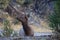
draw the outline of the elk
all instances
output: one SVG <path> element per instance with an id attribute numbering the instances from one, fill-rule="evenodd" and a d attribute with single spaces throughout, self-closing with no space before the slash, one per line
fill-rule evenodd
<path id="1" fill-rule="evenodd" d="M 34 34 L 31 28 L 28 24 L 28 16 L 27 15 L 22 13 L 22 12 L 17 9 L 15 9 L 10 3 L 5 10 L 7 12 L 9 12 L 7 13 L 11 15 L 12 14 L 17 16 L 15 18 L 21 22 L 23 27 L 24 32 L 26 36 L 33 36 Z M 13 12 L 13 10 L 14 10 L 14 11 Z M 16 12 L 16 13 L 15 14 L 15 12 Z"/>

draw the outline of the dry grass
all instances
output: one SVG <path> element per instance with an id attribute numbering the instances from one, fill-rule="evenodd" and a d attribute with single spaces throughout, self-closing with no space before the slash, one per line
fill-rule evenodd
<path id="1" fill-rule="evenodd" d="M 38 27 L 34 25 L 30 25 L 32 29 L 36 32 L 52 32 L 50 29 L 44 28 L 49 26 L 47 24 L 45 21 L 41 21 L 41 24 L 40 25 L 42 26 Z M 5 18 L 10 21 L 11 26 L 14 30 L 19 31 L 22 27 L 21 23 L 20 23 L 16 25 L 15 25 L 11 22 L 15 19 L 9 16 Z M 0 28 L 2 28 L 3 24 L 0 23 Z"/>

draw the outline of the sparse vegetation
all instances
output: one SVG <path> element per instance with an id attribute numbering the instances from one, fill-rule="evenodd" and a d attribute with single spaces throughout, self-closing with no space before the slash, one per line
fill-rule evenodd
<path id="1" fill-rule="evenodd" d="M 33 2 L 33 0 L 17 0 L 15 1 L 21 5 L 27 6 Z"/>
<path id="2" fill-rule="evenodd" d="M 2 32 L 3 36 L 9 37 L 10 36 L 16 36 L 18 34 L 14 33 L 14 31 L 11 27 L 10 22 L 7 20 L 6 20 L 3 22 L 4 24 L 3 34 Z"/>
<path id="3" fill-rule="evenodd" d="M 8 5 L 10 1 L 11 0 L 0 0 L 0 9 L 5 9 Z"/>
<path id="4" fill-rule="evenodd" d="M 14 25 L 18 24 L 20 22 L 16 19 L 13 21 Z"/>

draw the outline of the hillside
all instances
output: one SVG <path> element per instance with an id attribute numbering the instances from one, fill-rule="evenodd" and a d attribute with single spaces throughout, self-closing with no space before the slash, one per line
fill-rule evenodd
<path id="1" fill-rule="evenodd" d="M 28 17 L 28 22 L 29 26 L 33 29 L 33 31 L 38 33 L 39 32 L 52 32 L 52 30 L 50 30 L 49 26 L 48 17 L 50 13 L 53 13 L 53 6 L 54 2 L 53 1 L 51 2 L 46 1 L 42 0 L 43 1 L 34 1 L 33 3 L 27 6 L 28 7 L 24 6 L 23 6 L 14 1 L 11 2 L 10 4 L 11 4 L 13 8 L 12 9 L 11 11 L 13 12 L 9 14 L 8 12 L 2 11 L 0 9 L 0 29 L 4 30 L 3 29 L 4 25 L 4 20 L 6 20 L 7 19 L 10 23 L 11 28 L 15 31 L 19 33 L 19 32 L 22 28 L 22 26 L 21 22 L 16 19 L 17 15 L 20 16 L 18 15 L 20 14 L 13 10 L 14 7 L 17 11 L 18 11 L 22 13 L 23 14 L 25 14 L 30 17 Z M 37 6 L 38 2 L 40 2 L 39 5 L 38 4 Z M 12 7 L 10 5 L 7 6 Z M 35 2 L 36 2 L 36 4 L 34 3 Z"/>

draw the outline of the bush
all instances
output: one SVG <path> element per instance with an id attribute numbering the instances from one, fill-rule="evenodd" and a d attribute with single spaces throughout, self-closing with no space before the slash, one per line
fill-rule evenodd
<path id="1" fill-rule="evenodd" d="M 54 13 L 52 13 L 49 17 L 49 18 L 50 24 L 49 22 L 50 27 L 54 30 L 54 34 L 57 36 L 55 36 L 57 40 L 60 40 L 60 0 L 58 0 L 55 2 L 54 9 Z"/>
<path id="2" fill-rule="evenodd" d="M 0 9 L 5 9 L 8 5 L 10 1 L 11 0 L 0 0 Z"/>
<path id="3" fill-rule="evenodd" d="M 58 32 L 60 32 L 60 1 L 58 0 L 55 2 L 54 9 L 54 13 L 53 13 L 49 16 L 50 26 L 52 29 Z"/>

